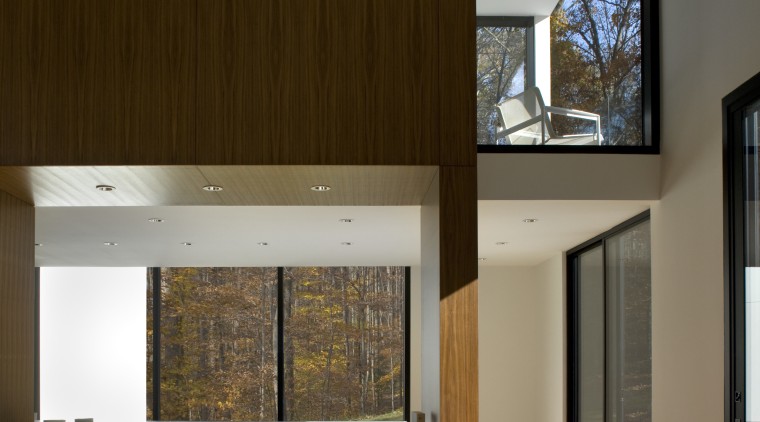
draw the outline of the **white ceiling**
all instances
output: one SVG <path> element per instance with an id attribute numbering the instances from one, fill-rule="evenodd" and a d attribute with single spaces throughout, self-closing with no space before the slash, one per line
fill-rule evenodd
<path id="1" fill-rule="evenodd" d="M 479 247 L 479 257 L 487 259 L 479 265 L 533 266 L 540 263 L 559 253 L 566 251 L 606 231 L 649 208 L 650 201 L 565 200 L 561 201 L 479 201 L 478 215 L 479 221 L 478 239 Z M 531 218 L 539 220 L 534 223 L 526 223 L 522 220 Z M 497 242 L 508 242 L 508 245 L 496 245 Z"/>
<path id="2" fill-rule="evenodd" d="M 477 0 L 476 4 L 477 16 L 549 16 L 558 3 L 558 0 Z"/>
<path id="3" fill-rule="evenodd" d="M 273 266 L 414 265 L 418 264 L 420 251 L 419 206 L 174 206 L 170 207 L 37 207 L 36 212 L 36 242 L 43 244 L 35 249 L 37 266 Z M 150 223 L 149 218 L 165 219 L 163 223 Z M 354 219 L 351 223 L 338 222 L 344 218 Z M 116 242 L 118 246 L 106 246 L 103 242 Z M 192 246 L 183 246 L 181 242 L 190 242 Z"/>
<path id="4" fill-rule="evenodd" d="M 168 206 L 164 207 L 37 207 L 36 212 L 37 236 L 36 260 L 38 266 L 269 266 L 418 265 L 420 260 L 420 206 Z M 497 265 L 528 266 L 538 264 L 599 234 L 648 208 L 648 201 L 479 201 L 479 256 L 488 259 L 479 265 Z M 163 223 L 147 222 L 152 216 L 165 219 Z M 522 223 L 524 218 L 537 218 L 538 222 L 530 224 Z M 353 218 L 353 223 L 340 223 L 340 218 Z M 116 242 L 119 246 L 105 246 L 103 242 Z M 496 246 L 501 241 L 510 242 L 505 246 Z M 192 246 L 182 246 L 181 242 L 191 242 Z M 258 242 L 267 242 L 268 246 L 259 246 Z M 347 247 L 342 242 L 354 243 Z"/>

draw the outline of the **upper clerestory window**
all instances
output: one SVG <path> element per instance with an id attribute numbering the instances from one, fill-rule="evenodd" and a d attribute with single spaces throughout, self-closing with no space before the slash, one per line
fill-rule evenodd
<path id="1" fill-rule="evenodd" d="M 479 17 L 477 33 L 477 88 L 478 152 L 582 152 L 659 153 L 659 89 L 657 75 L 657 0 L 560 0 L 550 17 Z"/>

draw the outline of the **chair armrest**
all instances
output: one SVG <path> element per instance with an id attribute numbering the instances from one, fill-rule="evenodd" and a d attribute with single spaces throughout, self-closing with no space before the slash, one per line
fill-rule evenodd
<path id="1" fill-rule="evenodd" d="M 594 136 L 597 134 L 593 133 L 588 133 L 586 134 L 571 134 L 558 136 L 556 139 L 561 139 L 580 138 Z"/>
<path id="2" fill-rule="evenodd" d="M 595 133 L 593 134 L 597 139 L 600 144 L 603 139 L 603 135 L 601 133 L 601 118 L 599 114 L 578 110 L 564 108 L 551 106 L 546 106 L 546 111 L 550 113 L 562 115 L 569 117 L 578 118 L 587 120 L 591 120 L 595 122 Z"/>
<path id="3" fill-rule="evenodd" d="M 500 131 L 497 131 L 496 135 L 500 137 L 506 136 L 518 131 L 526 128 L 534 124 L 542 121 L 542 116 L 536 116 L 517 125 L 513 126 L 509 128 L 506 128 Z"/>
<path id="4" fill-rule="evenodd" d="M 600 118 L 599 114 L 578 110 L 564 108 L 551 106 L 546 106 L 546 111 L 551 113 L 558 114 L 570 117 L 573 117 L 590 120 L 595 120 Z"/>

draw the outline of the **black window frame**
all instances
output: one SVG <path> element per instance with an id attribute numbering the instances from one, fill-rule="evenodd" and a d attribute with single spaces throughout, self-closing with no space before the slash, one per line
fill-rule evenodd
<path id="1" fill-rule="evenodd" d="M 606 240 L 642 223 L 650 220 L 650 210 L 647 210 L 599 235 L 577 246 L 566 252 L 566 279 L 567 293 L 566 302 L 567 360 L 567 422 L 581 422 L 579 413 L 579 387 L 580 383 L 579 362 L 580 357 L 579 350 L 579 334 L 580 330 L 579 321 L 580 317 L 578 283 L 578 265 L 580 256 L 586 252 L 601 246 L 604 264 L 603 270 L 606 285 L 607 274 L 606 251 Z M 605 366 L 607 359 L 607 347 L 605 343 Z M 605 406 L 606 408 L 607 393 L 605 384 Z M 607 299 L 605 296 L 605 308 Z"/>
<path id="2" fill-rule="evenodd" d="M 744 162 L 745 148 L 743 142 L 743 110 L 760 99 L 760 72 L 722 99 L 723 142 L 724 260 L 724 413 L 726 422 L 744 421 L 746 417 L 746 355 L 745 342 L 746 338 L 745 279 L 744 275 L 745 261 L 745 223 Z"/>
<path id="3" fill-rule="evenodd" d="M 660 153 L 660 54 L 659 41 L 660 11 L 659 0 L 640 0 L 641 4 L 642 82 L 642 137 L 643 145 L 636 146 L 628 145 L 615 146 L 611 145 L 483 145 L 477 145 L 477 153 L 533 153 L 566 154 L 570 153 L 579 154 L 629 154 L 656 155 Z M 533 17 L 522 18 L 512 17 L 484 17 L 478 16 L 477 25 L 482 27 L 481 20 L 490 19 L 529 19 L 534 28 Z M 535 57 L 535 42 L 530 40 L 528 46 L 530 56 Z M 531 68 L 534 82 L 526 85 L 535 86 L 535 68 Z M 534 40 L 534 36 L 529 39 Z"/>

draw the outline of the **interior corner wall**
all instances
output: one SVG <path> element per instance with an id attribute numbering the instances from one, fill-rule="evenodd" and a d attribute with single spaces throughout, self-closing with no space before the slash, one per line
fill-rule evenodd
<path id="1" fill-rule="evenodd" d="M 440 290 L 440 262 L 439 201 L 439 176 L 435 175 L 429 191 L 423 201 L 420 214 L 421 222 L 421 292 L 422 296 L 421 317 L 421 354 L 422 358 L 421 367 L 421 408 L 411 410 L 420 410 L 426 414 L 427 421 L 437 422 L 440 415 L 440 310 L 439 306 Z"/>
<path id="2" fill-rule="evenodd" d="M 721 99 L 760 70 L 760 57 L 757 53 L 757 20 L 760 15 L 760 2 L 745 0 L 707 1 L 670 0 L 661 2 L 661 104 L 662 108 L 661 147 L 661 201 L 652 205 L 652 324 L 653 422 L 683 421 L 696 422 L 721 421 L 724 417 L 724 346 L 722 180 L 722 132 Z"/>
<path id="3" fill-rule="evenodd" d="M 550 259 L 536 266 L 524 267 L 507 267 L 481 266 L 479 272 L 479 353 L 480 375 L 480 416 L 482 421 L 513 421 L 556 422 L 565 420 L 564 319 L 564 257 L 559 253 Z"/>
<path id="4" fill-rule="evenodd" d="M 34 256 L 34 207 L 4 192 L 0 191 L 0 271 L 0 420 L 12 422 L 32 420 L 34 409 L 34 341 L 35 279 Z"/>

